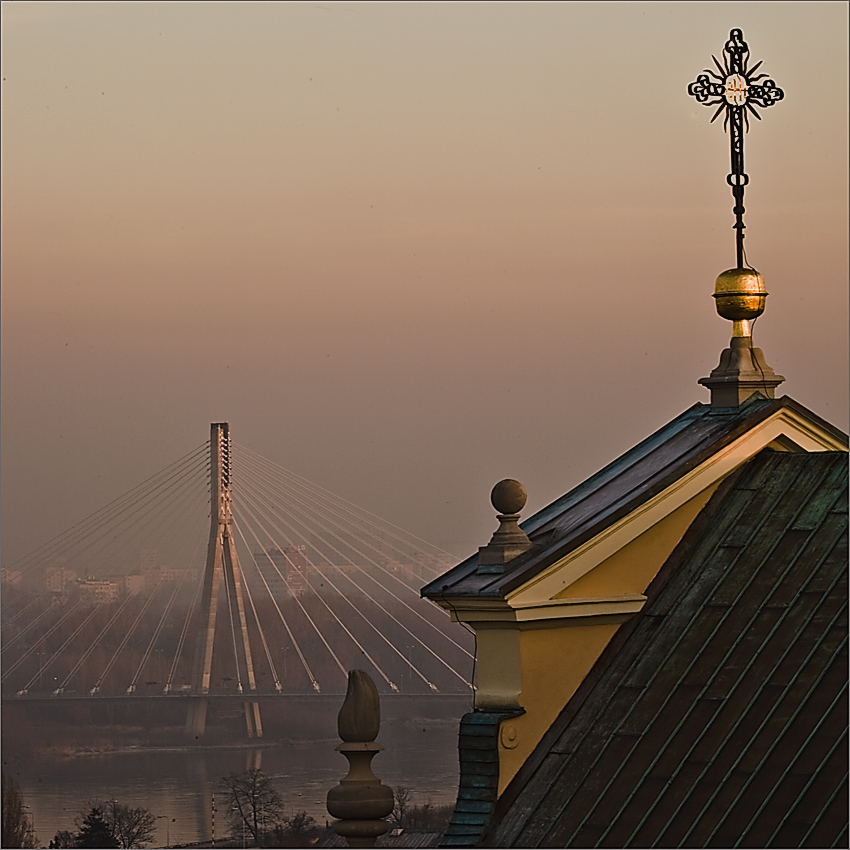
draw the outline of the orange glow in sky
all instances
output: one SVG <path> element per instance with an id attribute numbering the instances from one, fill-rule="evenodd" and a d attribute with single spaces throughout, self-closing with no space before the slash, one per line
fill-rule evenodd
<path id="1" fill-rule="evenodd" d="M 771 293 L 753 334 L 789 395 L 844 430 L 848 425 L 847 4 L 831 2 L 745 3 L 153 3 L 5 2 L 3 13 L 2 492 L 4 562 L 23 555 L 205 440 L 211 421 L 229 421 L 236 441 L 460 556 L 485 543 L 496 526 L 488 491 L 502 477 L 518 477 L 530 492 L 527 512 L 539 509 L 695 402 L 709 399 L 696 381 L 715 367 L 732 329 L 715 314 L 711 295 L 716 275 L 735 263 L 728 138 L 686 87 L 720 53 L 732 27 L 742 28 L 753 55 L 787 95 L 753 124 L 746 140 L 746 251 Z"/>

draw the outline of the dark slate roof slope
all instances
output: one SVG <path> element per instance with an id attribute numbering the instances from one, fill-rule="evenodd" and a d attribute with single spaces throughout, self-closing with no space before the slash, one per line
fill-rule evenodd
<path id="1" fill-rule="evenodd" d="M 843 453 L 788 454 L 764 451 L 717 492 L 649 589 L 645 610 L 623 628 L 500 800 L 497 824 L 485 846 L 622 847 L 846 847 L 848 814 L 847 695 L 847 455 Z"/>
<path id="2" fill-rule="evenodd" d="M 757 395 L 738 408 L 716 409 L 704 404 L 696 404 L 590 478 L 521 524 L 536 548 L 516 559 L 504 574 L 477 575 L 477 553 L 421 589 L 423 596 L 436 599 L 444 595 L 467 595 L 500 596 L 515 588 L 657 494 L 725 446 L 784 407 L 791 409 L 846 443 L 846 435 L 786 396 L 772 401 Z"/>

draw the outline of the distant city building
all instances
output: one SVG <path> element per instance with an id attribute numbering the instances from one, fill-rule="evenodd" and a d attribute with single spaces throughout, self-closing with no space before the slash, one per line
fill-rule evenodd
<path id="1" fill-rule="evenodd" d="M 22 582 L 22 572 L 19 570 L 12 570 L 4 568 L 0 568 L 0 583 L 12 587 L 20 587 Z"/>
<path id="2" fill-rule="evenodd" d="M 76 571 L 60 566 L 47 567 L 45 574 L 47 591 L 54 593 L 65 593 L 69 588 L 77 579 Z"/>
<path id="3" fill-rule="evenodd" d="M 98 603 L 115 601 L 118 597 L 120 588 L 118 582 L 109 580 L 101 579 L 87 578 L 78 582 L 78 587 L 81 595 L 84 601 Z"/>
<path id="4" fill-rule="evenodd" d="M 141 577 L 145 588 L 150 590 L 157 586 L 160 582 L 171 583 L 180 581 L 187 577 L 195 575 L 196 571 L 187 569 L 160 564 L 146 567 Z"/>
<path id="5" fill-rule="evenodd" d="M 130 574 L 120 578 L 119 582 L 122 592 L 127 595 L 135 595 L 141 592 L 145 586 L 145 576 L 137 574 Z"/>
<path id="6" fill-rule="evenodd" d="M 293 545 L 282 549 L 274 547 L 254 553 L 254 558 L 273 598 L 280 599 L 295 596 L 303 596 L 309 587 L 309 572 L 305 545 Z"/>
<path id="7" fill-rule="evenodd" d="M 390 573 L 405 581 L 415 581 L 423 578 L 423 572 L 422 567 L 418 564 L 391 561 L 386 564 L 385 569 Z"/>

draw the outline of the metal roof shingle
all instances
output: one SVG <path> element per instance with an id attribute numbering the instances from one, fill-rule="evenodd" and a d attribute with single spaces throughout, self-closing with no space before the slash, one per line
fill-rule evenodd
<path id="1" fill-rule="evenodd" d="M 794 454 L 762 452 L 716 494 L 685 539 L 647 592 L 649 602 L 602 658 L 498 804 L 496 826 L 486 846 L 800 846 L 818 839 L 824 847 L 846 840 L 847 820 L 847 456 L 842 453 Z"/>

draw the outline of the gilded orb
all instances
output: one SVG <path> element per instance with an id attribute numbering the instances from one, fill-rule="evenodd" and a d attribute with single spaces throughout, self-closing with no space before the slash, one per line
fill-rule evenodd
<path id="1" fill-rule="evenodd" d="M 491 492 L 491 502 L 494 508 L 501 514 L 516 514 L 520 512 L 527 502 L 527 494 L 523 485 L 515 479 L 504 479 L 496 484 Z"/>
<path id="2" fill-rule="evenodd" d="M 737 268 L 724 271 L 717 277 L 714 295 L 717 311 L 720 316 L 731 321 L 753 320 L 763 313 L 767 294 L 763 278 L 756 270 L 749 268 Z"/>

